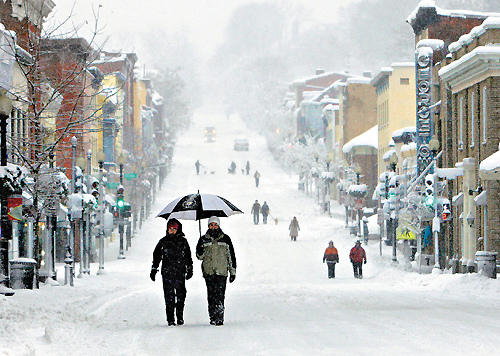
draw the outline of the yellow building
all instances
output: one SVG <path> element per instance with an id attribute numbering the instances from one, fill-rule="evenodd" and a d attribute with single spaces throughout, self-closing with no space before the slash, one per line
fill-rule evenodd
<path id="1" fill-rule="evenodd" d="M 415 65 L 412 61 L 411 63 L 395 63 L 388 67 L 382 68 L 372 81 L 372 85 L 376 88 L 377 102 L 377 117 L 379 134 L 378 157 L 378 175 L 387 170 L 383 157 L 391 149 L 389 145 L 392 140 L 393 133 L 398 130 L 416 125 Z M 402 164 L 403 159 L 399 156 L 398 167 Z"/>

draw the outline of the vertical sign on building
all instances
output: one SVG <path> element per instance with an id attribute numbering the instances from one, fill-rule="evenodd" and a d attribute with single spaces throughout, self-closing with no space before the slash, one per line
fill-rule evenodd
<path id="1" fill-rule="evenodd" d="M 433 50 L 429 47 L 419 47 L 416 51 L 415 59 L 416 63 L 416 100 L 417 104 L 416 111 L 417 145 L 417 173 L 419 176 L 432 161 L 433 156 L 428 144 L 433 134 L 433 126 L 431 102 L 432 102 L 432 82 Z"/>

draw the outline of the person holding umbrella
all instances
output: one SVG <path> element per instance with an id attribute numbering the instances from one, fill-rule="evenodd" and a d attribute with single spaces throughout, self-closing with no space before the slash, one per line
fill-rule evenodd
<path id="1" fill-rule="evenodd" d="M 166 309 L 166 315 L 168 326 L 176 326 L 174 315 L 177 317 L 177 325 L 184 325 L 184 320 L 183 313 L 184 309 L 186 294 L 185 280 L 190 279 L 193 275 L 193 263 L 191 255 L 191 250 L 183 232 L 181 223 L 177 219 L 173 218 L 167 221 L 167 231 L 166 236 L 161 239 L 156 246 L 153 253 L 153 259 L 150 277 L 154 282 L 160 262 L 162 262 L 161 271 Z"/>
<path id="2" fill-rule="evenodd" d="M 198 259 L 202 261 L 202 272 L 206 283 L 207 289 L 208 310 L 211 325 L 222 326 L 224 322 L 224 307 L 225 293 L 228 274 L 230 283 L 234 282 L 236 275 L 236 259 L 234 249 L 230 237 L 224 233 L 220 227 L 220 221 L 218 217 L 213 216 L 208 219 L 208 230 L 199 240 L 196 247 L 196 255 Z"/>

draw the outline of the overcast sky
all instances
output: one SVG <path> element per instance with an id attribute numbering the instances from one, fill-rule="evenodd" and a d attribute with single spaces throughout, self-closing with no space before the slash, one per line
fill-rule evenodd
<path id="1" fill-rule="evenodd" d="M 87 19 L 85 38 L 94 24 L 92 12 L 92 8 L 99 11 L 99 27 L 103 28 L 100 42 L 109 36 L 106 46 L 106 50 L 114 50 L 135 51 L 141 47 L 136 43 L 126 43 L 126 39 L 136 37 L 135 34 L 151 32 L 152 31 L 164 33 L 171 36 L 182 33 L 189 39 L 196 44 L 202 55 L 211 55 L 216 47 L 223 39 L 224 28 L 235 9 L 242 4 L 254 2 L 267 2 L 271 0 L 185 0 L 180 1 L 150 0 L 143 1 L 129 0 L 53 0 L 56 4 L 52 15 L 59 21 L 67 20 L 74 6 L 73 16 L 69 22 L 78 25 L 84 23 Z M 287 0 L 286 4 L 304 7 L 304 15 L 316 21 L 330 22 L 335 19 L 339 7 L 355 0 Z"/>

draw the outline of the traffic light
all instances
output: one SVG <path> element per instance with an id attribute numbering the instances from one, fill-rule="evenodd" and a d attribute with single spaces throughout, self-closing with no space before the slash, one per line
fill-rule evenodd
<path id="1" fill-rule="evenodd" d="M 97 201 L 99 194 L 99 182 L 98 180 L 94 180 L 91 184 L 91 193 Z"/>
<path id="2" fill-rule="evenodd" d="M 428 174 L 425 178 L 425 204 L 430 207 L 434 207 L 435 200 L 436 186 L 436 178 L 435 174 Z"/>
<path id="3" fill-rule="evenodd" d="M 124 194 L 124 190 L 123 186 L 120 185 L 117 190 L 117 201 L 116 205 L 118 209 L 120 211 L 124 209 L 125 205 Z"/>
<path id="4" fill-rule="evenodd" d="M 451 221 L 452 219 L 452 214 L 450 209 L 450 205 L 448 204 L 443 204 L 442 213 L 442 220 L 445 221 Z"/>

